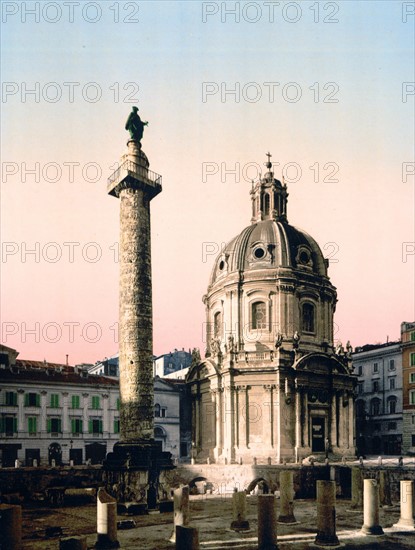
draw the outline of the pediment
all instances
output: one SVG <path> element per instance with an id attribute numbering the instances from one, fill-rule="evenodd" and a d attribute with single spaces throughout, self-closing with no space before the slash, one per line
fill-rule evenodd
<path id="1" fill-rule="evenodd" d="M 324 375 L 337 375 L 335 374 L 345 375 L 349 374 L 345 365 L 344 365 L 334 356 L 321 353 L 310 353 L 300 358 L 292 367 L 298 371 L 301 371 Z"/>
<path id="2" fill-rule="evenodd" d="M 220 376 L 219 370 L 216 364 L 210 359 L 206 359 L 199 364 L 198 364 L 191 367 L 186 377 L 186 383 L 201 380 L 215 376 Z"/>

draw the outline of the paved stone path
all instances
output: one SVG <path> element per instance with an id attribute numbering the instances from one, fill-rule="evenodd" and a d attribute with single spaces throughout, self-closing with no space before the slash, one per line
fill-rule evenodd
<path id="1" fill-rule="evenodd" d="M 200 550 L 224 550 L 228 549 L 257 550 L 257 496 L 247 496 L 247 514 L 251 529 L 248 533 L 242 535 L 231 531 L 232 512 L 231 495 L 221 498 L 214 495 L 199 495 L 190 497 L 190 510 L 191 524 L 200 528 Z M 33 506 L 23 509 L 23 550 L 57 550 L 59 546 L 59 537 L 45 539 L 45 527 L 62 527 L 64 536 L 73 535 L 87 535 L 88 548 L 92 548 L 96 540 L 96 505 L 92 503 L 80 505 L 69 504 L 64 507 L 53 509 L 49 507 Z M 389 529 L 399 518 L 399 505 L 380 510 L 380 522 L 386 533 L 386 537 L 362 537 L 358 532 L 362 524 L 363 513 L 350 510 L 350 501 L 337 500 L 337 535 L 346 550 L 356 548 L 395 550 L 415 549 L 415 533 L 396 533 Z M 173 550 L 175 545 L 168 541 L 172 531 L 173 513 L 160 514 L 127 517 L 136 521 L 137 526 L 131 530 L 118 530 L 118 538 L 122 548 L 140 550 Z M 313 542 L 316 534 L 316 502 L 309 500 L 295 500 L 295 515 L 300 524 L 293 526 L 278 525 L 279 550 L 307 550 Z M 127 518 L 120 515 L 119 520 Z"/>

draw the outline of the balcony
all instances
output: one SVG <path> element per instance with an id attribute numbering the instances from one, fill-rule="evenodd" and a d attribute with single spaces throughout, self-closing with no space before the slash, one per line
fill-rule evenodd
<path id="1" fill-rule="evenodd" d="M 127 187 L 140 188 L 144 187 L 149 188 L 153 188 L 153 197 L 160 192 L 162 187 L 162 176 L 149 170 L 145 167 L 139 165 L 128 159 L 122 163 L 107 180 L 107 192 L 111 195 L 118 197 L 121 190 Z"/>
<path id="2" fill-rule="evenodd" d="M 270 361 L 273 361 L 274 357 L 274 350 L 264 351 L 242 352 L 238 352 L 234 354 L 235 362 L 242 363 Z"/>

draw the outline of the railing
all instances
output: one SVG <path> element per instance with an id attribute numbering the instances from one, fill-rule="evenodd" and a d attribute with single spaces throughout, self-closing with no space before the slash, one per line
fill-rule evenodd
<path id="1" fill-rule="evenodd" d="M 235 354 L 235 360 L 238 362 L 251 362 L 268 361 L 272 361 L 274 357 L 274 353 L 271 349 L 270 351 L 264 351 L 256 352 L 258 351 L 243 352 L 239 352 Z"/>
<path id="2" fill-rule="evenodd" d="M 122 172 L 126 172 L 130 173 L 135 176 L 142 181 L 152 186 L 161 185 L 162 181 L 162 176 L 143 167 L 128 159 L 122 163 L 107 180 L 108 184 L 108 188 L 112 188 L 115 184 L 121 181 L 122 177 Z"/>

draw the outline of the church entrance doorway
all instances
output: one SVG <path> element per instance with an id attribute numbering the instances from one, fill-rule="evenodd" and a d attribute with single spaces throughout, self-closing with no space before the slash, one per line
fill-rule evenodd
<path id="1" fill-rule="evenodd" d="M 311 421 L 312 435 L 312 452 L 325 452 L 325 419 L 321 417 L 312 417 Z"/>

